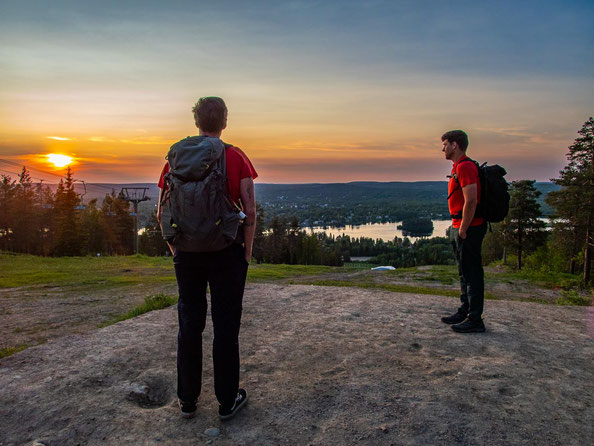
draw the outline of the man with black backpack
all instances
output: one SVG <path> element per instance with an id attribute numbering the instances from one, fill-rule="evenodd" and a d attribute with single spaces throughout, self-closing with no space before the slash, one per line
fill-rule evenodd
<path id="1" fill-rule="evenodd" d="M 223 99 L 215 97 L 205 97 L 200 99 L 192 110 L 199 135 L 182 139 L 171 147 L 159 182 L 160 192 L 158 215 L 164 237 L 174 254 L 174 264 L 179 293 L 178 310 L 179 327 L 177 361 L 177 391 L 182 417 L 191 419 L 197 410 L 197 400 L 201 392 L 202 358 L 202 333 L 205 327 L 207 311 L 207 284 L 210 288 L 212 321 L 214 330 L 213 355 L 215 394 L 219 403 L 219 415 L 222 420 L 230 419 L 247 403 L 247 392 L 239 387 L 239 335 L 244 287 L 254 239 L 256 212 L 253 180 L 258 176 L 248 157 L 238 148 L 222 142 L 219 138 L 227 123 L 227 109 Z"/>
<path id="2" fill-rule="evenodd" d="M 477 212 L 481 199 L 481 183 L 479 175 L 479 166 L 465 154 L 468 146 L 468 136 L 463 130 L 451 130 L 441 136 L 445 158 L 453 162 L 448 188 L 448 203 L 452 221 L 450 236 L 459 272 L 461 291 L 460 297 L 461 305 L 456 313 L 450 316 L 442 317 L 442 322 L 452 325 L 453 330 L 461 333 L 484 332 L 485 328 L 482 318 L 484 302 L 484 273 L 482 265 L 481 246 L 486 233 L 487 225 L 485 218 Z"/>

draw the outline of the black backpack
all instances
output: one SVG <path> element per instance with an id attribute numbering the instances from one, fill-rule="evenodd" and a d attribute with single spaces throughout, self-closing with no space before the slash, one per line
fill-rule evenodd
<path id="1" fill-rule="evenodd" d="M 475 217 L 483 217 L 487 222 L 494 223 L 503 221 L 508 214 L 510 197 L 508 190 L 508 184 L 504 177 L 507 173 L 505 169 L 498 165 L 493 165 L 489 166 L 486 162 L 481 165 L 474 160 L 467 158 L 460 162 L 472 162 L 477 166 L 481 187 L 481 194 L 480 201 L 475 212 Z M 461 187 L 456 171 L 453 176 L 454 180 L 458 183 L 458 187 L 452 191 L 448 196 L 448 200 L 453 193 Z M 453 218 L 461 218 L 461 212 L 456 215 L 452 215 Z"/>

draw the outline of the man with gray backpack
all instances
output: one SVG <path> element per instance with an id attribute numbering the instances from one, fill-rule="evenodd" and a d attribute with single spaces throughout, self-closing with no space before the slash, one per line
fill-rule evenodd
<path id="1" fill-rule="evenodd" d="M 239 335 L 244 287 L 254 239 L 256 214 L 254 183 L 257 173 L 247 156 L 238 148 L 223 142 L 220 137 L 227 124 L 227 109 L 223 99 L 215 97 L 204 97 L 199 100 L 192 110 L 199 135 L 183 139 L 171 146 L 158 184 L 161 189 L 157 214 L 163 235 L 174 255 L 174 264 L 179 293 L 178 310 L 179 327 L 177 360 L 178 394 L 179 404 L 183 418 L 190 418 L 195 415 L 201 388 L 202 362 L 202 333 L 206 325 L 207 303 L 206 289 L 210 287 L 212 320 L 214 329 L 213 356 L 215 394 L 219 403 L 219 416 L 223 421 L 231 418 L 247 403 L 247 392 L 239 387 Z"/>

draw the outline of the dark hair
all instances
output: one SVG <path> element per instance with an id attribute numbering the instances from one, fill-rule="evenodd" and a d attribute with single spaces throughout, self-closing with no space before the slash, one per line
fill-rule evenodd
<path id="1" fill-rule="evenodd" d="M 201 97 L 192 109 L 198 127 L 203 131 L 216 133 L 222 131 L 226 124 L 227 112 L 227 108 L 223 100 L 218 97 Z"/>
<path id="2" fill-rule="evenodd" d="M 446 139 L 451 143 L 456 142 L 461 150 L 465 152 L 469 144 L 468 135 L 464 131 L 460 130 L 452 130 L 443 134 L 441 138 L 442 143 Z"/>

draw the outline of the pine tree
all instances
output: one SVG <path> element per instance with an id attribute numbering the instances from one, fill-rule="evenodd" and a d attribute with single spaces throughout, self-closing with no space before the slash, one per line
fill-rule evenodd
<path id="1" fill-rule="evenodd" d="M 12 180 L 10 176 L 5 175 L 1 175 L 0 188 L 0 249 L 5 250 L 12 250 L 12 229 L 14 225 L 14 213 L 13 208 L 17 189 L 16 185 L 16 181 Z"/>
<path id="2" fill-rule="evenodd" d="M 80 204 L 80 199 L 74 189 L 74 180 L 72 170 L 68 166 L 65 178 L 60 180 L 55 195 L 54 203 L 55 227 L 55 238 L 54 255 L 61 256 L 75 256 L 81 254 L 82 242 L 82 238 L 79 229 L 79 217 L 75 208 Z"/>
<path id="3" fill-rule="evenodd" d="M 38 246 L 37 253 L 40 255 L 47 256 L 51 254 L 53 246 L 53 238 L 55 230 L 54 211 L 53 213 L 54 203 L 54 195 L 49 187 L 40 182 L 35 186 L 35 200 L 38 207 L 38 222 L 36 242 Z"/>
<path id="4" fill-rule="evenodd" d="M 511 188 L 510 209 L 505 223 L 507 232 L 510 236 L 507 241 L 516 250 L 518 259 L 517 268 L 522 269 L 522 254 L 533 251 L 544 242 L 546 235 L 544 231 L 545 223 L 539 219 L 542 215 L 537 199 L 541 193 L 534 186 L 535 180 L 521 180 L 519 181 L 514 181 Z"/>
<path id="5" fill-rule="evenodd" d="M 151 216 L 150 220 L 139 237 L 139 253 L 151 256 L 161 256 L 168 255 L 170 251 L 162 236 L 159 224 L 156 217 L 156 211 Z"/>
<path id="6" fill-rule="evenodd" d="M 572 240 L 575 250 L 583 252 L 583 277 L 585 283 L 589 283 L 591 276 L 592 253 L 594 233 L 594 120 L 591 116 L 578 132 L 579 136 L 569 148 L 567 156 L 569 163 L 560 173 L 560 178 L 551 180 L 561 186 L 561 190 L 549 193 L 546 201 L 556 209 L 555 215 L 569 230 Z M 557 224 L 556 229 L 560 229 Z"/>
<path id="7" fill-rule="evenodd" d="M 26 167 L 23 167 L 18 180 L 13 205 L 13 225 L 12 229 L 13 251 L 34 254 L 35 254 L 38 247 L 37 238 L 39 224 L 39 207 L 36 202 L 35 191 L 30 175 Z"/>
<path id="8" fill-rule="evenodd" d="M 113 192 L 105 197 L 102 204 L 102 209 L 104 221 L 104 228 L 106 240 L 106 247 L 108 255 L 128 255 L 133 253 L 134 233 L 134 225 L 133 218 L 130 214 L 130 203 L 124 199 L 121 193 L 116 195 L 115 191 L 111 191 Z"/>

